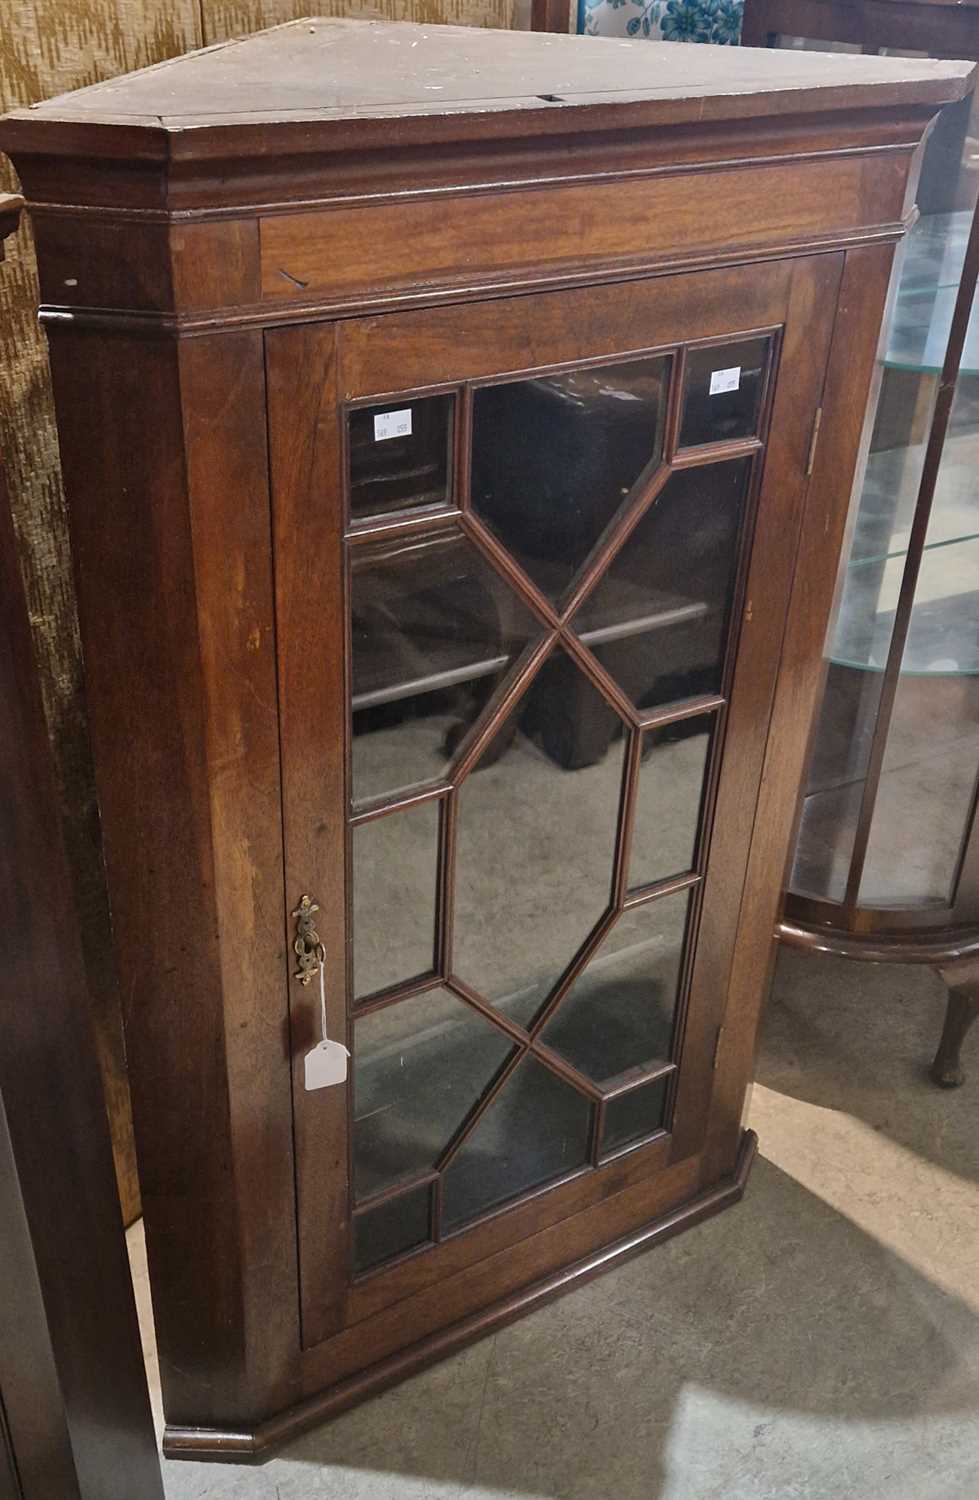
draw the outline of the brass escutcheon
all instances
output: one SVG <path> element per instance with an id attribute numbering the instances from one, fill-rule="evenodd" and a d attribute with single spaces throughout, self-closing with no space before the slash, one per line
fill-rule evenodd
<path id="1" fill-rule="evenodd" d="M 313 922 L 313 916 L 319 909 L 318 904 L 314 902 L 310 896 L 304 894 L 298 907 L 291 914 L 296 920 L 296 934 L 293 944 L 294 951 L 297 957 L 298 967 L 293 976 L 305 986 L 309 984 L 323 960 L 325 952 L 322 942 Z"/>

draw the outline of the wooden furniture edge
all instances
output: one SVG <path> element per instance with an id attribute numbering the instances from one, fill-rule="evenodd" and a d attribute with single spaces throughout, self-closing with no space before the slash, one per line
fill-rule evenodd
<path id="1" fill-rule="evenodd" d="M 248 1428 L 166 1426 L 163 1442 L 164 1456 L 175 1459 L 252 1461 L 262 1459 L 293 1437 L 454 1352 L 605 1271 L 738 1203 L 743 1198 L 759 1144 L 754 1130 L 743 1131 L 733 1174 L 648 1224 L 427 1337 L 330 1388 Z"/>
<path id="2" fill-rule="evenodd" d="M 977 65 L 967 60 L 950 59 L 943 77 L 799 85 L 780 89 L 761 87 L 721 95 L 693 89 L 687 96 L 625 90 L 592 98 L 580 92 L 555 101 L 516 95 L 494 109 L 459 108 L 441 112 L 409 105 L 337 116 L 311 108 L 262 120 L 245 117 L 105 117 L 48 104 L 0 116 L 0 149 L 19 155 L 93 156 L 177 164 L 224 161 L 233 162 L 285 156 L 391 149 L 393 126 L 397 132 L 397 151 L 429 144 L 436 136 L 441 146 L 513 138 L 578 135 L 584 132 L 754 122 L 762 129 L 765 121 L 789 115 L 828 117 L 841 110 L 895 109 L 918 106 L 939 108 L 962 98 L 970 91 Z"/>
<path id="3" fill-rule="evenodd" d="M 26 1500 L 55 1496 L 80 1500 L 163 1500 L 162 1483 L 84 972 L 78 916 L 57 808 L 58 798 L 7 489 L 0 465 L 0 761 L 4 784 L 3 840 L 0 844 L 0 931 L 5 971 L 0 1002 L 4 1041 L 0 1056 L 0 1384 L 0 1480 L 12 1460 L 16 1494 Z M 0 236 L 17 217 L 9 199 L 0 198 Z"/>
<path id="4" fill-rule="evenodd" d="M 16 231 L 25 202 L 24 198 L 20 194 L 6 193 L 0 193 L 0 261 L 4 260 L 4 240 Z"/>
<path id="5" fill-rule="evenodd" d="M 844 235 L 814 236 L 715 253 L 645 260 L 638 264 L 603 264 L 572 272 L 548 267 L 519 276 L 410 291 L 396 288 L 335 299 L 328 298 L 276 305 L 268 303 L 236 309 L 229 314 L 222 310 L 185 313 L 115 311 L 41 303 L 37 317 L 47 329 L 132 334 L 146 339 L 191 338 L 258 327 L 267 330 L 315 321 L 349 319 L 372 314 L 504 298 L 565 289 L 622 282 L 787 259 L 869 245 L 899 243 L 917 217 L 913 214 L 892 223 L 869 225 Z"/>
<path id="6" fill-rule="evenodd" d="M 979 934 L 973 929 L 955 930 L 939 935 L 924 934 L 917 939 L 909 933 L 905 935 L 884 932 L 856 935 L 782 919 L 776 929 L 776 938 L 787 946 L 810 952 L 827 953 L 842 957 L 876 963 L 918 963 L 928 965 L 944 964 L 979 955 Z"/>

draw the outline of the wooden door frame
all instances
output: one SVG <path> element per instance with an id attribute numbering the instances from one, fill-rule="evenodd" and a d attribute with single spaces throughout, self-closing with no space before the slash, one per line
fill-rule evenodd
<path id="1" fill-rule="evenodd" d="M 780 371 L 792 377 L 778 381 L 758 503 L 769 520 L 756 533 L 740 615 L 732 619 L 736 672 L 725 739 L 731 750 L 719 778 L 709 888 L 691 981 L 698 999 L 689 1008 L 673 1133 L 635 1148 L 623 1158 L 510 1207 L 406 1263 L 378 1270 L 351 1288 L 346 1262 L 348 1125 L 344 1088 L 305 1095 L 301 1059 L 316 1035 L 317 996 L 290 981 L 303 1341 L 310 1367 L 344 1364 L 348 1333 L 358 1326 L 383 1349 L 386 1305 L 399 1303 L 403 1323 L 414 1303 L 420 1308 L 439 1277 L 460 1274 L 577 1215 L 606 1192 L 623 1192 L 696 1161 L 687 1196 L 733 1173 L 738 1130 L 728 1131 L 723 1171 L 700 1172 L 731 954 L 741 935 L 738 898 L 745 876 L 806 490 L 809 446 L 823 383 L 844 256 L 839 252 L 809 257 L 513 298 L 270 331 L 266 339 L 276 570 L 287 923 L 302 893 L 319 902 L 318 928 L 326 952 L 329 1035 L 348 1042 L 345 734 L 346 672 L 342 410 L 344 403 L 505 373 L 514 379 L 547 366 L 738 336 L 785 325 Z M 728 456 L 720 444 L 710 458 Z"/>

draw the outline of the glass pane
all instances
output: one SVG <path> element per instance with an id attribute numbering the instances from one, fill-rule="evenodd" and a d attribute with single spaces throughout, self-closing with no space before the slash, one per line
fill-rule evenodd
<path id="1" fill-rule="evenodd" d="M 442 395 L 424 398 L 407 398 L 350 412 L 348 419 L 351 517 L 356 520 L 403 510 L 448 503 L 451 497 L 451 459 L 454 395 Z"/>
<path id="2" fill-rule="evenodd" d="M 587 1164 L 591 1119 L 590 1101 L 529 1056 L 520 1063 L 449 1166 L 443 1178 L 443 1210 L 445 1230 L 452 1229 L 518 1196 Z"/>
<path id="3" fill-rule="evenodd" d="M 360 999 L 434 969 L 436 877 L 438 857 L 439 802 L 420 803 L 353 828 L 353 938 L 354 996 Z"/>
<path id="4" fill-rule="evenodd" d="M 475 392 L 473 418 L 472 497 L 475 510 L 547 596 L 556 599 L 564 591 L 642 473 L 660 457 L 670 357 L 657 357 L 582 369 L 479 389 Z"/>
<path id="5" fill-rule="evenodd" d="M 663 1125 L 663 1117 L 669 1079 L 669 1074 L 608 1101 L 605 1107 L 605 1117 L 602 1142 L 602 1155 L 608 1154 L 658 1131 Z"/>
<path id="6" fill-rule="evenodd" d="M 963 836 L 970 818 L 979 764 L 979 676 L 902 675 L 897 689 L 860 890 L 860 904 L 886 906 L 924 901 L 944 905 L 951 899 Z M 978 590 L 963 604 L 963 630 L 974 638 L 979 627 Z M 974 555 L 975 578 L 979 581 L 979 550 Z"/>
<path id="7" fill-rule="evenodd" d="M 745 510 L 751 460 L 743 459 L 674 473 L 574 618 L 575 629 L 641 710 L 720 689 L 729 615 L 736 576 L 740 530 Z"/>
<path id="8" fill-rule="evenodd" d="M 799 828 L 789 887 L 797 893 L 838 902 L 844 900 L 864 783 L 862 779 L 839 785 L 812 780 L 812 789 L 803 800 Z M 826 699 L 823 718 L 830 702 Z"/>
<path id="9" fill-rule="evenodd" d="M 457 822 L 453 971 L 513 1019 L 526 1025 L 609 904 L 625 745 L 619 720 L 564 652 L 549 661 L 460 789 Z"/>
<path id="10" fill-rule="evenodd" d="M 447 760 L 536 628 L 530 614 L 467 539 L 455 527 L 411 538 L 352 548 L 353 743 L 352 748 L 353 796 L 358 801 L 445 776 Z"/>
<path id="11" fill-rule="evenodd" d="M 680 436 L 680 446 L 685 447 L 751 436 L 757 433 L 771 340 L 764 338 L 755 338 L 709 348 L 691 349 L 687 354 Z"/>
<path id="12" fill-rule="evenodd" d="M 450 1140 L 513 1050 L 507 1037 L 462 1000 L 442 988 L 392 1004 L 355 1020 L 353 1073 L 354 1089 L 353 1160 L 355 1194 L 359 1199 L 433 1167 Z"/>
<path id="13" fill-rule="evenodd" d="M 362 1272 L 430 1240 L 430 1186 L 426 1184 L 397 1196 L 353 1217 L 353 1250 L 355 1271 Z"/>
<path id="14" fill-rule="evenodd" d="M 691 870 L 694 865 L 713 716 L 699 716 L 644 733 L 630 860 L 629 884 L 633 889 Z"/>
<path id="15" fill-rule="evenodd" d="M 599 1085 L 609 1087 L 635 1072 L 648 1071 L 655 1063 L 671 1060 L 673 1023 L 684 943 L 690 891 L 682 891 L 624 912 L 544 1028 L 541 1039 Z"/>

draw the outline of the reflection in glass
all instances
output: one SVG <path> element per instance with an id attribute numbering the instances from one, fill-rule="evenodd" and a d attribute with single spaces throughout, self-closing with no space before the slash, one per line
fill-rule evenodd
<path id="1" fill-rule="evenodd" d="M 559 651 L 556 676 L 545 668 L 528 695 L 516 707 L 460 789 L 457 820 L 453 971 L 516 1022 L 526 1026 L 609 903 L 625 741 L 612 737 L 620 722 L 576 666 Z M 593 732 L 596 724 L 601 728 L 594 763 L 579 767 L 572 744 Z M 539 730 L 544 747 L 527 736 Z"/>
<path id="2" fill-rule="evenodd" d="M 352 771 L 355 802 L 444 776 L 447 760 L 535 629 L 532 617 L 494 570 L 456 528 L 448 528 L 421 536 L 352 547 Z"/>
<path id="3" fill-rule="evenodd" d="M 635 809 L 628 885 L 633 889 L 689 871 L 694 867 L 701 808 L 713 717 L 704 715 L 645 731 Z"/>
<path id="4" fill-rule="evenodd" d="M 663 418 L 671 363 L 669 357 L 656 357 L 572 371 L 477 389 L 473 398 L 472 499 L 476 511 L 548 597 L 556 599 L 565 589 L 636 482 L 661 453 Z"/>
<path id="5" fill-rule="evenodd" d="M 680 437 L 680 446 L 685 447 L 757 435 L 770 343 L 768 338 L 757 338 L 706 348 L 689 350 L 687 355 Z"/>
<path id="6" fill-rule="evenodd" d="M 446 503 L 450 500 L 453 395 L 441 395 L 424 398 L 402 397 L 395 401 L 351 411 L 348 418 L 351 516 L 353 520 Z"/>
<path id="7" fill-rule="evenodd" d="M 358 1199 L 434 1167 L 438 1158 L 513 1049 L 507 1037 L 468 1005 L 443 988 L 404 1000 L 357 1018 L 354 1028 L 353 1084 L 354 1088 L 353 1159 L 355 1193 Z"/>
<path id="8" fill-rule="evenodd" d="M 634 1072 L 646 1071 L 653 1065 L 671 1059 L 673 1024 L 684 947 L 689 891 L 681 891 L 624 912 L 545 1026 L 541 1039 L 597 1084 L 608 1087 Z"/>
<path id="9" fill-rule="evenodd" d="M 730 609 L 735 585 L 741 527 L 745 511 L 751 460 L 743 459 L 675 472 L 574 618 L 574 628 L 640 709 L 720 690 Z"/>
<path id="10" fill-rule="evenodd" d="M 436 881 L 440 803 L 428 800 L 355 827 L 352 832 L 353 858 L 353 952 L 354 994 L 357 1000 L 432 970 L 434 961 Z"/>
<path id="11" fill-rule="evenodd" d="M 443 1210 L 445 1230 L 452 1229 L 528 1191 L 585 1165 L 587 1160 L 592 1110 L 588 1099 L 529 1056 L 521 1062 L 479 1121 L 445 1172 L 443 1183 Z"/>
<path id="12" fill-rule="evenodd" d="M 601 1154 L 605 1155 L 652 1134 L 663 1127 L 663 1117 L 670 1075 L 659 1078 L 606 1102 Z"/>
<path id="13" fill-rule="evenodd" d="M 361 1272 L 430 1241 L 431 1187 L 426 1184 L 387 1200 L 353 1217 L 353 1250 L 355 1271 Z"/>

